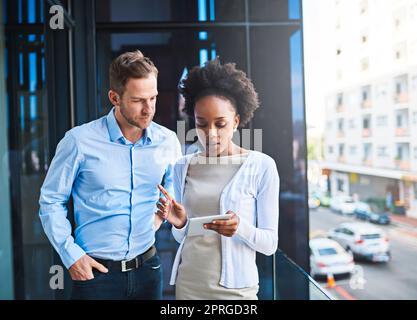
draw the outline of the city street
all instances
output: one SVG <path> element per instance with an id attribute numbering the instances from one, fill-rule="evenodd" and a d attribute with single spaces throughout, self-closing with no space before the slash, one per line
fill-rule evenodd
<path id="1" fill-rule="evenodd" d="M 401 225 L 402 226 L 392 224 L 388 226 L 377 226 L 386 232 L 390 242 L 392 260 L 387 263 L 377 264 L 369 262 L 356 262 L 356 265 L 362 267 L 363 271 L 363 288 L 358 288 L 361 281 L 353 281 L 361 278 L 355 277 L 336 278 L 336 287 L 325 289 L 337 299 L 355 299 L 359 300 L 372 299 L 417 299 L 417 230 L 414 228 Z M 343 216 L 333 212 L 326 208 L 319 208 L 315 210 L 310 210 L 310 238 L 322 234 L 326 234 L 328 230 L 343 222 L 350 221 L 361 221 L 351 217 Z M 318 283 L 326 288 L 326 279 L 318 279 Z"/>

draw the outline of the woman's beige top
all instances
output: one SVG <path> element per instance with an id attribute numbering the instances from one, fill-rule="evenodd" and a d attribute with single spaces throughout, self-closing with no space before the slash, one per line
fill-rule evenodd
<path id="1" fill-rule="evenodd" d="M 176 300 L 217 300 L 240 299 L 257 299 L 258 286 L 239 289 L 230 289 L 219 285 L 221 270 L 221 237 L 218 233 L 208 236 L 196 236 L 186 238 L 182 252 L 176 284 Z M 246 158 L 247 154 L 238 154 L 216 158 L 208 158 L 201 155 L 196 156 L 191 160 L 186 177 L 183 202 L 189 217 L 197 217 L 220 214 L 219 210 L 220 193 L 232 178 Z"/>

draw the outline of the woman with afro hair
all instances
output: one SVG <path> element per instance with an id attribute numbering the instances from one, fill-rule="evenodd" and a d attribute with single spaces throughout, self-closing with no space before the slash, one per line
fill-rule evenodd
<path id="1" fill-rule="evenodd" d="M 250 79 L 232 63 L 221 64 L 217 59 L 206 63 L 203 67 L 194 67 L 180 87 L 180 91 L 185 99 L 185 111 L 195 122 L 199 142 L 202 147 L 201 151 L 187 155 L 178 161 L 174 169 L 174 181 L 175 197 L 171 196 L 163 187 L 159 186 L 160 191 L 165 195 L 159 201 L 157 215 L 171 223 L 173 236 L 180 244 L 174 263 L 170 283 L 176 286 L 176 299 L 220 300 L 237 299 L 257 299 L 259 285 L 258 272 L 256 264 L 256 251 L 269 256 L 274 254 L 277 248 L 278 238 L 278 218 L 279 178 L 275 162 L 272 158 L 258 151 L 247 150 L 231 141 L 235 131 L 250 121 L 259 105 L 258 96 Z M 187 229 L 190 218 L 214 215 L 229 215 L 229 220 L 215 220 L 204 226 L 207 230 L 203 236 L 187 236 Z"/>

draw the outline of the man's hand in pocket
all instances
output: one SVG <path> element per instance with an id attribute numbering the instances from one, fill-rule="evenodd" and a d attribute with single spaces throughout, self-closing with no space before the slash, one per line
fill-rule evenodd
<path id="1" fill-rule="evenodd" d="M 78 260 L 69 268 L 69 272 L 72 280 L 81 281 L 85 281 L 94 279 L 94 277 L 92 269 L 94 268 L 103 273 L 107 273 L 108 269 L 101 264 L 96 261 L 88 255 L 84 255 Z"/>

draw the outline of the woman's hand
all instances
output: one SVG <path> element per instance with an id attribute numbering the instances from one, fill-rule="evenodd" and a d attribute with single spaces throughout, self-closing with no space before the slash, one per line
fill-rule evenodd
<path id="1" fill-rule="evenodd" d="M 230 214 L 231 218 L 227 220 L 215 220 L 211 223 L 206 224 L 203 226 L 207 229 L 213 230 L 220 234 L 224 236 L 231 237 L 236 233 L 238 228 L 239 222 L 239 218 L 234 212 L 230 211 L 229 211 L 225 214 Z"/>
<path id="2" fill-rule="evenodd" d="M 177 228 L 180 229 L 184 227 L 187 221 L 187 218 L 185 209 L 182 205 L 175 201 L 172 197 L 166 190 L 162 185 L 158 185 L 159 190 L 162 192 L 166 199 L 162 198 L 159 199 L 157 215 L 161 218 L 166 220 Z"/>

